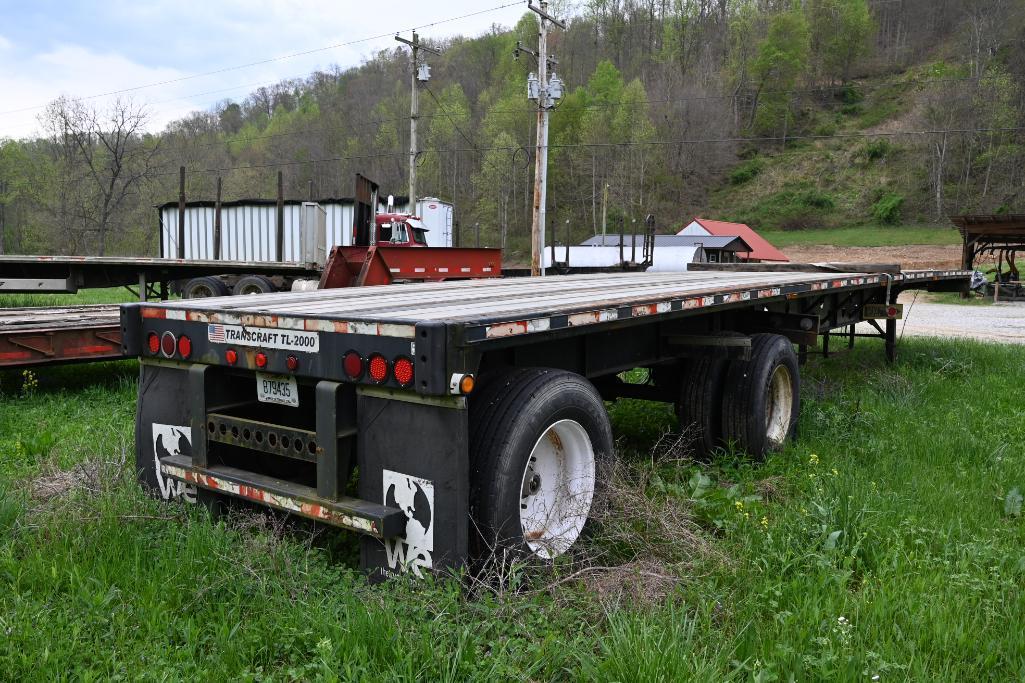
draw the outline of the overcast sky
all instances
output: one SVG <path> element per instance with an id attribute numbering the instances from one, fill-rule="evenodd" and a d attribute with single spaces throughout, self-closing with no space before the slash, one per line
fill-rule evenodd
<path id="1" fill-rule="evenodd" d="M 171 80 L 388 33 L 387 37 L 291 58 L 133 91 L 130 96 L 148 105 L 155 130 L 195 109 L 206 109 L 225 97 L 240 100 L 255 88 L 331 66 L 353 66 L 382 49 L 394 47 L 393 32 L 419 27 L 422 36 L 437 38 L 485 33 L 494 24 L 512 26 L 526 10 L 526 2 L 431 27 L 425 25 L 506 4 L 512 0 L 449 0 L 440 3 L 411 0 L 377 0 L 369 3 L 346 0 L 92 0 L 0 0 L 0 137 L 28 137 L 38 129 L 37 117 L 48 102 L 62 95 L 85 98 L 107 92 Z M 89 101 L 102 106 L 103 97 Z"/>

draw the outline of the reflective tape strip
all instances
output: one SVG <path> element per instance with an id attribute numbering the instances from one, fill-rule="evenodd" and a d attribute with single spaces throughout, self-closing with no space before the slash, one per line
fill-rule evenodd
<path id="1" fill-rule="evenodd" d="M 373 520 L 346 514 L 327 508 L 319 504 L 307 502 L 287 496 L 272 493 L 260 488 L 234 482 L 213 475 L 200 473 L 175 466 L 161 463 L 160 467 L 162 472 L 170 477 L 209 489 L 219 491 L 281 509 L 374 535 L 380 535 Z"/>
<path id="2" fill-rule="evenodd" d="M 642 317 L 675 311 L 696 309 L 754 300 L 781 297 L 795 300 L 804 294 L 837 288 L 844 288 L 882 283 L 887 274 L 876 274 L 855 277 L 771 287 L 758 290 L 741 290 L 717 294 L 667 300 L 624 306 L 627 318 Z M 484 338 L 489 339 L 506 337 L 564 327 L 576 327 L 620 320 L 620 309 L 613 308 L 581 312 L 547 318 L 493 323 L 484 326 Z M 967 276 L 967 271 L 926 271 L 903 277 L 909 280 L 929 280 L 938 277 Z M 784 291 L 797 287 L 796 291 Z"/>
<path id="3" fill-rule="evenodd" d="M 172 309 L 144 308 L 142 312 L 151 311 L 150 315 L 143 317 L 185 320 L 193 322 L 237 325 L 252 327 L 301 330 L 305 331 L 394 337 L 411 339 L 415 337 L 415 326 L 406 324 L 310 319 L 254 314 L 235 314 L 220 312 L 184 311 Z"/>

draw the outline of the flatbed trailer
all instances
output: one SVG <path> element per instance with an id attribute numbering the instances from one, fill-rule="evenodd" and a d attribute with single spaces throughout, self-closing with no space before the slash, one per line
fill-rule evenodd
<path id="1" fill-rule="evenodd" d="M 61 307 L 33 307 L 0 309 L 0 369 L 68 362 L 111 360 L 123 358 L 123 349 L 119 305 L 90 305 Z"/>
<path id="2" fill-rule="evenodd" d="M 596 495 L 600 497 L 614 444 L 603 401 L 625 396 L 673 403 L 696 451 L 706 451 L 728 442 L 756 457 L 781 446 L 794 432 L 800 407 L 799 360 L 793 345 L 810 349 L 819 336 L 843 329 L 853 345 L 855 324 L 870 319 L 892 360 L 896 342 L 897 295 L 904 290 L 959 291 L 968 285 L 965 271 L 904 272 L 737 272 L 641 273 L 468 281 L 130 305 L 121 308 L 125 353 L 142 358 L 137 421 L 137 465 L 141 482 L 164 497 L 193 496 L 216 511 L 241 499 L 361 533 L 361 566 L 375 573 L 436 570 L 473 565 L 490 557 L 547 560 L 566 551 L 581 533 Z M 636 368 L 649 369 L 644 383 L 624 383 L 620 373 Z"/>
<path id="3" fill-rule="evenodd" d="M 310 263 L 261 261 L 235 261 L 134 257 L 59 256 L 30 256 L 9 255 L 0 257 L 0 293 L 76 293 L 79 289 L 139 286 L 140 299 L 145 299 L 147 293 L 163 299 L 167 299 L 167 286 L 170 282 L 214 275 L 280 275 L 292 277 L 319 277 L 321 266 Z"/>

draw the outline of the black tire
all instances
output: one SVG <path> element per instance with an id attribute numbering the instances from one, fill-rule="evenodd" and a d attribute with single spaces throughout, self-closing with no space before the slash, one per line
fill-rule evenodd
<path id="1" fill-rule="evenodd" d="M 749 361 L 734 361 L 730 363 L 723 398 L 723 436 L 726 441 L 742 449 L 752 457 L 760 459 L 770 452 L 781 448 L 795 433 L 800 411 L 800 381 L 798 359 L 791 342 L 783 336 L 771 334 L 757 334 L 752 336 L 751 357 Z M 781 405 L 789 404 L 789 419 L 783 419 L 783 413 L 778 413 L 779 419 L 773 418 L 766 410 L 773 403 Z M 775 387 L 784 394 L 777 395 Z"/>
<path id="2" fill-rule="evenodd" d="M 471 533 L 472 551 L 477 561 L 485 561 L 492 554 L 502 562 L 517 557 L 542 557 L 528 546 L 520 521 L 521 491 L 526 469 L 534 446 L 554 423 L 570 419 L 586 432 L 594 458 L 595 490 L 588 513 L 600 499 L 613 454 L 612 431 L 603 401 L 592 384 L 583 377 L 566 371 L 543 368 L 526 368 L 500 372 L 481 379 L 481 392 L 471 397 L 469 410 L 471 474 L 470 507 L 475 528 Z"/>
<path id="3" fill-rule="evenodd" d="M 683 367 L 679 385 L 680 396 L 677 406 L 677 414 L 681 431 L 696 458 L 705 459 L 716 449 L 723 445 L 723 428 L 722 407 L 723 387 L 729 363 L 725 360 L 716 358 L 699 358 L 687 364 Z"/>
<path id="4" fill-rule="evenodd" d="M 187 299 L 227 296 L 231 293 L 228 287 L 220 278 L 213 276 L 204 276 L 189 280 L 182 289 L 182 298 Z"/>
<path id="5" fill-rule="evenodd" d="M 236 296 L 269 293 L 278 291 L 272 280 L 262 275 L 246 275 L 239 279 L 233 287 L 232 294 Z"/>

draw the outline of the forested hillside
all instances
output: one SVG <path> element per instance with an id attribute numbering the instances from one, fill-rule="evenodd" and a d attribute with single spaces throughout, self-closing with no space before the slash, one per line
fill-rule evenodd
<path id="1" fill-rule="evenodd" d="M 588 0 L 579 4 L 551 3 L 569 25 L 549 38 L 567 91 L 551 118 L 549 218 L 561 241 L 568 230 L 575 241 L 600 230 L 603 198 L 613 227 L 654 212 L 663 231 L 693 214 L 742 219 L 762 228 L 804 229 L 866 223 L 942 222 L 946 213 L 1020 211 L 1025 174 L 1025 148 L 1022 144 L 1025 7 L 1011 0 Z M 212 200 L 217 176 L 223 177 L 224 199 L 275 195 L 277 170 L 283 171 L 287 197 L 327 196 L 350 196 L 355 172 L 365 173 L 393 194 L 406 194 L 409 99 L 409 50 L 396 48 L 371 56 L 358 68 L 322 72 L 257 90 L 240 102 L 226 101 L 155 132 L 149 129 L 145 108 L 129 101 L 97 110 L 88 102 L 58 99 L 41 116 L 45 138 L 0 141 L 0 252 L 155 254 L 156 204 L 177 198 L 178 166 L 187 167 L 187 196 Z M 521 253 L 529 240 L 534 117 L 524 83 L 535 67 L 528 55 L 514 59 L 515 44 L 536 45 L 536 17 L 527 11 L 514 29 L 431 42 L 445 53 L 429 57 L 433 77 L 422 92 L 420 193 L 452 200 L 464 230 L 479 222 L 484 243 Z"/>

